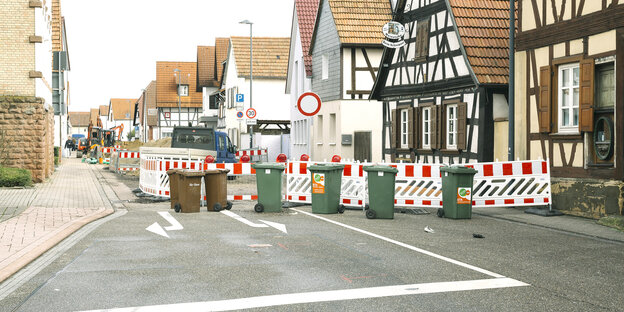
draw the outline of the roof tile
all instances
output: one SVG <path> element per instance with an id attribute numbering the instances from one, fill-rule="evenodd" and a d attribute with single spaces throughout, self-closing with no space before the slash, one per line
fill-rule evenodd
<path id="1" fill-rule="evenodd" d="M 72 127 L 86 127 L 89 125 L 90 117 L 90 112 L 69 112 L 68 114 Z"/>
<path id="2" fill-rule="evenodd" d="M 465 48 L 467 56 L 479 83 L 508 84 L 509 30 L 509 0 L 447 0 L 452 10 L 462 42 Z"/>
<path id="3" fill-rule="evenodd" d="M 177 90 L 178 78 L 173 69 L 179 69 L 181 73 L 180 82 L 189 84 L 189 96 L 180 96 L 180 107 L 197 107 L 201 108 L 203 97 L 202 92 L 197 92 L 195 87 L 197 74 L 197 62 L 164 62 L 160 61 L 156 63 L 156 103 L 157 107 L 178 107 L 178 94 Z"/>
<path id="4" fill-rule="evenodd" d="M 338 32 L 341 43 L 366 44 L 380 44 L 384 37 L 382 31 L 383 25 L 392 19 L 392 14 L 390 1 L 384 0 L 329 0 L 329 4 L 331 9 Z"/>
<path id="5" fill-rule="evenodd" d="M 290 38 L 260 37 L 253 37 L 253 76 L 257 77 L 276 78 L 285 79 L 287 75 L 288 59 Z M 236 59 L 237 70 L 240 77 L 249 77 L 249 37 L 231 37 L 232 46 L 234 51 L 234 55 Z"/>
<path id="6" fill-rule="evenodd" d="M 311 41 L 314 29 L 315 22 L 318 9 L 319 0 L 296 0 L 296 9 L 303 52 L 306 75 L 311 77 L 312 73 L 312 57 L 309 53 Z"/>
<path id="7" fill-rule="evenodd" d="M 120 99 L 112 98 L 110 101 L 110 106 L 112 110 L 113 116 L 113 120 L 117 121 L 122 120 L 134 120 L 134 107 L 137 99 Z"/>

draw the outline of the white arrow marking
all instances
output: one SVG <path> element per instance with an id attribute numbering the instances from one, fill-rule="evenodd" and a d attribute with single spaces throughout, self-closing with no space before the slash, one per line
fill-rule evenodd
<path id="1" fill-rule="evenodd" d="M 164 229 L 168 231 L 177 230 L 182 230 L 183 228 L 183 226 L 168 212 L 158 212 L 161 216 L 171 224 L 171 226 L 164 227 L 166 228 Z"/>
<path id="2" fill-rule="evenodd" d="M 262 222 L 287 234 L 286 226 L 283 224 L 268 221 L 262 220 L 258 220 Z"/>
<path id="3" fill-rule="evenodd" d="M 165 237 L 170 238 L 163 228 L 156 222 L 150 226 L 146 228 L 146 230 Z"/>
<path id="4" fill-rule="evenodd" d="M 264 227 L 268 227 L 268 225 L 264 224 L 257 224 L 250 221 L 232 212 L 227 210 L 224 210 L 220 212 L 236 220 L 252 227 L 256 227 L 259 228 Z"/>

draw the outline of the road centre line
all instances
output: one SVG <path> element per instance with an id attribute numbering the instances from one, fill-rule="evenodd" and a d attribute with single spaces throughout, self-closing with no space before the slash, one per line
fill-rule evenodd
<path id="1" fill-rule="evenodd" d="M 443 256 L 439 255 L 429 251 L 406 244 L 383 236 L 373 233 L 351 226 L 332 220 L 307 212 L 303 211 L 293 208 L 290 209 L 313 217 L 348 229 L 383 240 L 402 247 L 427 255 L 450 263 L 475 271 L 497 278 L 504 278 L 505 276 L 471 265 L 462 262 Z"/>
<path id="2" fill-rule="evenodd" d="M 198 311 L 226 311 L 297 304 L 363 299 L 437 293 L 514 287 L 529 286 L 528 284 L 509 278 L 497 278 L 491 279 L 415 284 L 399 285 L 350 289 L 273 295 L 225 300 L 185 303 L 136 307 L 107 309 L 103 310 L 93 310 L 88 312 L 102 311 L 117 312 L 146 312 L 183 311 L 187 312 Z"/>

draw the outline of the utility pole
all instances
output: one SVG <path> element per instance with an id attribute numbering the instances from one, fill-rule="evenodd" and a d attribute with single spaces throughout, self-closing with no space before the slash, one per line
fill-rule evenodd
<path id="1" fill-rule="evenodd" d="M 250 27 L 250 82 L 249 103 L 250 103 L 249 107 L 253 109 L 252 100 L 252 96 L 253 68 L 253 59 L 252 52 L 253 48 L 252 41 L 252 27 L 253 23 L 248 20 L 245 20 L 238 23 L 243 24 L 248 24 Z M 253 125 L 249 125 L 250 141 L 250 149 L 254 148 L 253 147 Z"/>

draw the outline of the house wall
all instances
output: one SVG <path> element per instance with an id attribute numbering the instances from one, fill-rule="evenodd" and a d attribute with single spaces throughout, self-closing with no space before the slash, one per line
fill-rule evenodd
<path id="1" fill-rule="evenodd" d="M 319 9 L 320 18 L 315 39 L 311 48 L 313 65 L 312 88 L 319 96 L 322 102 L 331 101 L 341 99 L 341 78 L 342 58 L 338 34 L 329 5 L 328 1 L 322 1 L 322 5 Z M 328 79 L 323 79 L 322 74 L 322 63 L 323 55 L 326 55 L 328 62 Z"/>
<path id="2" fill-rule="evenodd" d="M 71 131 L 70 135 L 77 134 L 84 134 L 85 136 L 87 135 L 88 127 L 81 127 L 73 126 L 71 130 Z"/>
<path id="3" fill-rule="evenodd" d="M 290 158 L 299 159 L 304 154 L 311 155 L 311 137 L 310 133 L 312 125 L 313 118 L 301 114 L 297 108 L 298 97 L 303 93 L 311 90 L 311 78 L 306 77 L 306 73 L 299 27 L 296 11 L 293 18 L 293 25 L 291 33 L 291 41 L 289 59 L 289 80 L 287 81 L 286 94 L 290 94 L 290 118 L 291 122 L 290 153 Z"/>
<path id="4" fill-rule="evenodd" d="M 539 16 L 534 16 L 532 1 L 523 1 L 521 14 L 522 20 L 521 28 L 517 38 L 516 63 L 516 130 L 516 156 L 525 159 L 550 159 L 553 207 L 567 213 L 595 218 L 609 214 L 622 214 L 624 206 L 622 197 L 624 164 L 622 128 L 624 111 L 624 67 L 624 32 L 615 28 L 623 23 L 624 4 L 612 5 L 603 1 L 584 1 L 584 5 L 579 7 L 579 1 L 566 1 L 565 11 L 571 11 L 572 5 L 576 5 L 576 10 L 561 16 L 563 1 L 555 1 L 555 5 L 548 5 L 546 15 L 553 18 L 543 18 L 541 8 Z M 609 160 L 595 159 L 593 141 L 594 130 L 581 130 L 565 135 L 558 130 L 559 124 L 559 67 L 569 64 L 579 64 L 584 61 L 594 66 L 593 76 L 597 74 L 596 68 L 602 63 L 612 64 L 614 69 L 613 82 L 613 109 L 600 111 L 596 105 L 597 95 L 586 97 L 593 107 L 593 113 L 589 114 L 594 123 L 599 116 L 612 117 L 614 139 L 613 154 Z M 597 81 L 595 76 L 589 80 L 594 83 L 584 90 L 596 91 L 595 85 Z M 537 7 L 542 5 L 541 1 L 537 1 Z M 552 75 L 541 75 L 543 71 Z M 550 129 L 544 128 L 549 123 Z M 579 90 L 583 89 L 579 83 Z"/>
<path id="5" fill-rule="evenodd" d="M 313 138 L 312 145 L 312 159 L 318 161 L 326 160 L 330 161 L 334 155 L 339 155 L 342 159 L 351 160 L 355 158 L 354 152 L 356 143 L 354 139 L 350 145 L 345 145 L 341 143 L 342 135 L 351 135 L 353 139 L 356 132 L 371 132 L 371 159 L 361 159 L 361 162 L 365 160 L 375 162 L 381 162 L 381 145 L 382 107 L 379 102 L 375 101 L 357 100 L 326 101 L 319 112 L 314 118 L 314 127 L 312 133 Z"/>
<path id="6" fill-rule="evenodd" d="M 3 25 L 0 29 L 0 42 L 11 44 L 3 44 L 2 54 L 0 52 L 0 66 L 3 70 L 3 74 L 0 77 L 0 95 L 35 96 L 35 86 L 36 80 L 29 77 L 29 72 L 35 70 L 35 46 L 41 43 L 29 43 L 29 37 L 36 35 L 35 30 L 35 12 L 38 9 L 29 8 L 29 0 L 23 0 L 19 1 L 4 1 L 0 2 L 0 22 Z"/>

